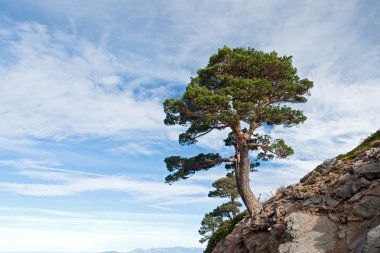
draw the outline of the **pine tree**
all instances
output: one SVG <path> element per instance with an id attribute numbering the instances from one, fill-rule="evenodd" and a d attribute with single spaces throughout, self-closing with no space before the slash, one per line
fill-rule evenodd
<path id="1" fill-rule="evenodd" d="M 164 109 L 166 116 L 164 123 L 168 125 L 180 125 L 188 128 L 185 132 L 179 135 L 179 142 L 182 146 L 196 143 L 197 139 L 215 130 L 230 129 L 235 153 L 233 158 L 223 158 L 217 153 L 202 154 L 187 158 L 176 156 L 166 157 L 165 162 L 170 174 L 166 178 L 166 182 L 170 183 L 187 178 L 199 171 L 207 170 L 222 163 L 233 163 L 235 171 L 236 183 L 239 194 L 251 215 L 260 210 L 261 206 L 250 187 L 249 173 L 254 163 L 250 160 L 250 151 L 254 151 L 256 155 L 255 161 L 286 157 L 293 154 L 293 149 L 285 144 L 284 139 L 273 139 L 268 135 L 262 135 L 255 133 L 260 127 L 280 125 L 284 127 L 290 127 L 303 123 L 306 119 L 302 111 L 288 106 L 294 103 L 305 103 L 314 82 L 307 79 L 301 79 L 297 74 L 296 68 L 292 66 L 292 56 L 280 56 L 275 52 L 267 53 L 253 49 L 238 48 L 232 49 L 225 47 L 210 57 L 209 64 L 204 68 L 198 70 L 196 77 L 192 78 L 181 98 L 174 98 L 166 99 L 164 103 Z"/>
<path id="2" fill-rule="evenodd" d="M 223 218 L 226 217 L 232 220 L 240 210 L 239 209 L 242 205 L 237 199 L 239 198 L 239 194 L 236 187 L 236 180 L 233 172 L 230 172 L 224 177 L 218 179 L 211 185 L 216 189 L 209 192 L 208 196 L 215 198 L 228 198 L 229 201 L 218 206 L 212 212 L 215 216 L 219 216 Z"/>
<path id="3" fill-rule="evenodd" d="M 202 243 L 208 241 L 213 234 L 218 229 L 220 225 L 223 221 L 222 217 L 218 216 L 216 216 L 211 212 L 206 214 L 205 215 L 201 222 L 201 227 L 198 232 L 203 236 L 199 241 Z"/>

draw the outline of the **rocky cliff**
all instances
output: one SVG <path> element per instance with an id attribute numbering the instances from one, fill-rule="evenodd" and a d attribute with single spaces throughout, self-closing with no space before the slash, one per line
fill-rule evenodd
<path id="1" fill-rule="evenodd" d="M 262 253 L 269 252 L 292 253 L 343 252 L 366 253 L 380 252 L 380 130 L 367 139 L 359 146 L 351 152 L 326 161 L 304 178 L 297 184 L 277 190 L 276 195 L 263 204 L 262 211 L 253 218 L 245 218 L 235 226 L 234 230 L 224 238 L 219 240 L 212 252 L 217 253 Z"/>

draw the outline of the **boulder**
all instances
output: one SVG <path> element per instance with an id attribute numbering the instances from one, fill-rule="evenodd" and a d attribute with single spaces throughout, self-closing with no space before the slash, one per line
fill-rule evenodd
<path id="1" fill-rule="evenodd" d="M 301 253 L 303 252 L 316 253 L 333 252 L 336 242 L 335 243 L 336 226 L 327 216 L 320 216 L 299 212 L 292 213 L 285 218 L 286 229 L 285 232 L 285 242 L 279 245 L 279 253 Z"/>
<path id="2" fill-rule="evenodd" d="M 363 177 L 368 180 L 372 180 L 380 178 L 380 163 L 378 162 L 375 163 L 365 164 L 361 166 L 355 170 L 355 174 L 357 174 Z"/>
<path id="3" fill-rule="evenodd" d="M 380 251 L 380 224 L 369 231 L 360 241 L 358 246 L 355 250 L 354 253 L 379 253 Z"/>

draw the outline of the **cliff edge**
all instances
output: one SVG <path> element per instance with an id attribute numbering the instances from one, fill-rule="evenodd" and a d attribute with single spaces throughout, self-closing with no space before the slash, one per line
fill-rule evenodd
<path id="1" fill-rule="evenodd" d="M 327 160 L 302 179 L 300 183 L 278 189 L 275 196 L 264 203 L 261 212 L 251 219 L 247 217 L 237 224 L 231 233 L 223 238 L 218 238 L 216 245 L 213 249 L 212 253 L 264 253 L 269 252 L 292 253 L 307 253 L 338 252 L 369 253 L 380 252 L 380 130 L 368 138 L 360 145 L 349 153 Z"/>

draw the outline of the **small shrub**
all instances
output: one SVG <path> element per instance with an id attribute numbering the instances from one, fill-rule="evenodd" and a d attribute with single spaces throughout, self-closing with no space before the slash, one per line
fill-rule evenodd
<path id="1" fill-rule="evenodd" d="M 211 253 L 212 251 L 215 247 L 217 243 L 226 237 L 226 236 L 232 232 L 235 227 L 235 225 L 241 221 L 248 213 L 246 210 L 242 212 L 238 214 L 237 214 L 233 220 L 227 220 L 222 223 L 217 230 L 210 238 L 208 242 L 207 246 L 204 252 L 205 253 Z"/>
<path id="2" fill-rule="evenodd" d="M 311 175 L 317 172 L 321 172 L 323 167 L 323 165 L 321 164 L 319 165 L 314 169 L 302 178 L 300 180 L 301 183 L 304 183 L 307 179 L 311 177 Z"/>
<path id="3" fill-rule="evenodd" d="M 280 186 L 280 187 L 276 189 L 275 196 L 282 196 L 287 190 L 284 186 Z"/>
<path id="4" fill-rule="evenodd" d="M 340 160 L 346 160 L 353 159 L 357 156 L 356 155 L 371 147 L 376 141 L 380 140 L 380 130 L 377 131 L 369 136 L 358 146 L 349 152 L 345 154 L 341 154 L 337 156 L 337 159 Z"/>

